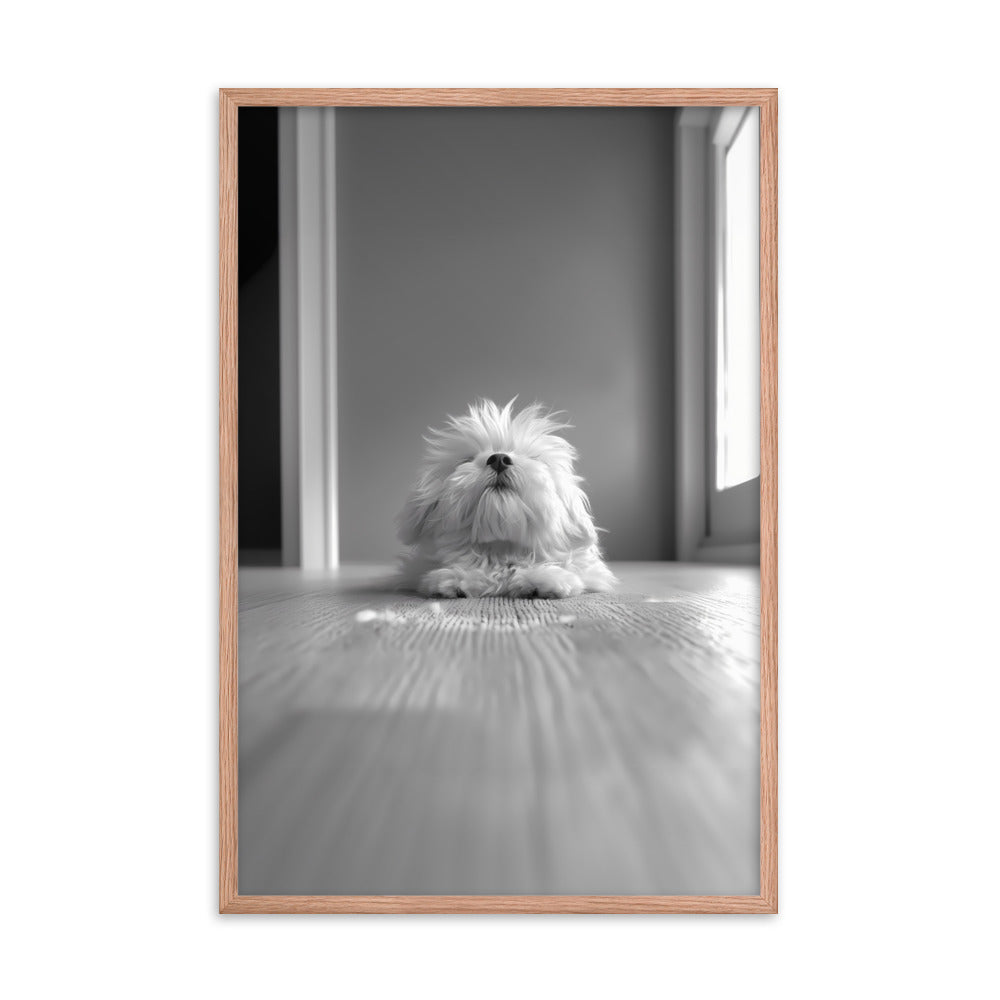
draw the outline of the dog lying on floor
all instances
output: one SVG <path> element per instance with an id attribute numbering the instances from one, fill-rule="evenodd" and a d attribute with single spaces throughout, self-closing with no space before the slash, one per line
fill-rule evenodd
<path id="1" fill-rule="evenodd" d="M 403 561 L 403 585 L 427 597 L 477 597 L 564 598 L 590 591 L 610 591 L 617 581 L 602 559 L 588 501 L 573 470 L 576 451 L 558 432 L 570 426 L 536 402 L 514 414 L 513 400 L 501 409 L 489 400 L 471 405 L 467 414 L 449 418 L 443 428 L 429 431 L 423 469 L 398 519 L 400 541 L 413 548 Z"/>

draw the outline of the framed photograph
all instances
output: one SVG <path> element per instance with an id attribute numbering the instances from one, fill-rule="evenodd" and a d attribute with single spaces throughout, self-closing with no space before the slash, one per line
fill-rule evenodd
<path id="1" fill-rule="evenodd" d="M 221 913 L 445 912 L 777 913 L 777 91 L 772 89 L 422 90 L 223 89 L 220 93 L 220 904 Z"/>

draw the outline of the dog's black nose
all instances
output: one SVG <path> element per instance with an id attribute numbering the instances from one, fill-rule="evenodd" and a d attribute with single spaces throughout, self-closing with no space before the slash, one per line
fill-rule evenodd
<path id="1" fill-rule="evenodd" d="M 502 453 L 493 453 L 487 460 L 487 465 L 499 473 L 514 463 L 508 454 Z"/>

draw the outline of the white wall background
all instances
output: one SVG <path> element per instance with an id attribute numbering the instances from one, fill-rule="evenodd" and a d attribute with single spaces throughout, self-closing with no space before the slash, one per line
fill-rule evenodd
<path id="1" fill-rule="evenodd" d="M 579 995 L 776 996 L 983 995 L 995 977 L 998 811 L 995 792 L 997 671 L 996 382 L 1000 352 L 995 306 L 998 130 L 988 127 L 996 56 L 983 5 L 958 1 L 943 20 L 896 4 L 729 3 L 709 7 L 620 4 L 614 10 L 514 2 L 502 8 L 359 5 L 247 3 L 140 8 L 122 3 L 12 9 L 6 22 L 2 269 L 4 481 L 3 678 L 5 977 L 17 996 L 323 995 Z M 220 85 L 499 84 L 774 85 L 781 86 L 781 916 L 776 918 L 219 918 L 215 911 L 216 404 L 216 88 Z"/>
<path id="2" fill-rule="evenodd" d="M 420 469 L 424 433 L 478 398 L 536 400 L 567 412 L 587 491 L 609 560 L 674 559 L 674 435 L 672 258 L 673 111 L 642 109 L 581 109 L 346 109 L 337 112 L 337 183 L 339 486 L 341 560 L 392 562 L 401 551 L 393 522 Z"/>

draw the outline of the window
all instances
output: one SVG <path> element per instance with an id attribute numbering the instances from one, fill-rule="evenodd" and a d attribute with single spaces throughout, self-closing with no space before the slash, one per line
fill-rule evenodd
<path id="1" fill-rule="evenodd" d="M 717 310 L 716 341 L 715 486 L 720 492 L 760 476 L 760 394 L 759 199 L 759 129 L 756 109 L 744 109 L 731 139 L 724 135 L 718 146 L 717 211 L 718 251 L 716 293 Z"/>
<path id="2" fill-rule="evenodd" d="M 759 138 L 760 120 L 758 107 L 733 107 L 717 109 L 685 108 L 678 117 L 676 134 L 677 306 L 677 515 L 678 555 L 681 560 L 753 564 L 759 562 L 760 516 L 760 443 Z"/>

